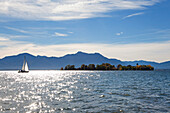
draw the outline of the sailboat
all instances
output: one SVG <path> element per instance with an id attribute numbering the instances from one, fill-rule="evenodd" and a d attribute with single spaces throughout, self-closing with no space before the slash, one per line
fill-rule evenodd
<path id="1" fill-rule="evenodd" d="M 24 62 L 21 70 L 18 71 L 18 73 L 28 73 L 29 71 L 28 66 L 25 55 L 24 57 Z"/>

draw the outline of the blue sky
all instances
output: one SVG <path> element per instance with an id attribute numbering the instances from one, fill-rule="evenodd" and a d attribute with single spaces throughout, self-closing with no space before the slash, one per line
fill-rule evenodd
<path id="1" fill-rule="evenodd" d="M 82 1 L 78 0 L 11 0 L 2 0 L 0 3 L 0 57 L 2 58 L 8 55 L 12 55 L 24 52 L 28 52 L 35 55 L 58 56 L 62 56 L 69 53 L 75 53 L 78 51 L 90 52 L 91 53 L 98 52 L 109 58 L 116 58 L 122 60 L 147 60 L 161 62 L 170 60 L 170 14 L 170 1 L 166 0 L 86 0 Z"/>

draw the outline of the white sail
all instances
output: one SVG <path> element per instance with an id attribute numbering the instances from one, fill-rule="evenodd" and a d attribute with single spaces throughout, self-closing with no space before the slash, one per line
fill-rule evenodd
<path id="1" fill-rule="evenodd" d="M 25 71 L 25 58 L 24 60 L 24 64 L 23 62 L 22 70 Z"/>
<path id="2" fill-rule="evenodd" d="M 25 67 L 24 71 L 29 71 L 27 62 L 25 63 Z"/>

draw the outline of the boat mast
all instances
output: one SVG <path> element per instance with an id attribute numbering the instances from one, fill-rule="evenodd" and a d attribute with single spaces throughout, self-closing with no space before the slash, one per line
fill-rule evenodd
<path id="1" fill-rule="evenodd" d="M 25 71 L 25 59 L 26 59 L 24 55 L 24 61 L 23 65 L 22 70 Z"/>
<path id="2" fill-rule="evenodd" d="M 26 58 L 26 56 L 24 56 L 24 70 L 25 70 Z"/>

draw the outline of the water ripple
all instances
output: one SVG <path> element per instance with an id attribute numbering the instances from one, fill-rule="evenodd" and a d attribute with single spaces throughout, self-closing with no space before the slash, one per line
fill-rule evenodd
<path id="1" fill-rule="evenodd" d="M 95 112 L 115 112 L 119 113 L 128 112 L 170 112 L 170 90 L 169 86 L 170 78 L 170 71 L 116 71 L 112 72 L 102 71 L 30 71 L 30 73 L 17 73 L 17 71 L 0 71 L 0 112 L 18 112 L 16 111 L 24 112 L 55 112 Z"/>

